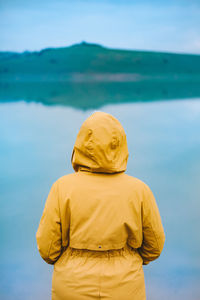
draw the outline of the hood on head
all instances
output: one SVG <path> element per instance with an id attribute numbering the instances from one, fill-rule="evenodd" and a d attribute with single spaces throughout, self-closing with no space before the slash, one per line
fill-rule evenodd
<path id="1" fill-rule="evenodd" d="M 128 150 L 126 136 L 125 132 L 120 122 L 116 118 L 111 115 L 107 113 L 101 112 L 95 112 L 88 118 L 84 122 L 81 127 L 77 136 L 75 144 L 73 149 L 71 161 L 73 167 L 76 172 L 79 170 L 87 170 L 91 172 L 113 173 L 126 171 L 128 156 Z"/>

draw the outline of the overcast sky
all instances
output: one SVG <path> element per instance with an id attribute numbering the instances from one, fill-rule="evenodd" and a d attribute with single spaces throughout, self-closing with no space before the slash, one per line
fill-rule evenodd
<path id="1" fill-rule="evenodd" d="M 14 51 L 39 50 L 48 47 L 55 47 L 66 46 L 83 41 L 98 43 L 105 46 L 115 48 L 149 50 L 173 52 L 196 53 L 200 54 L 200 0 L 140 0 L 136 1 L 132 0 L 86 0 L 84 1 L 72 0 L 0 0 L 0 51 Z"/>

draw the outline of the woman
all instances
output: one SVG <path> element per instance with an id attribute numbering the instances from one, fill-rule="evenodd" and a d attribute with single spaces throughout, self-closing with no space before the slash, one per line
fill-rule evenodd
<path id="1" fill-rule="evenodd" d="M 163 248 L 165 237 L 158 209 L 153 195 L 149 187 L 140 180 L 125 174 L 128 157 L 128 150 L 125 132 L 119 121 L 111 115 L 103 112 L 95 112 L 82 125 L 78 134 L 73 151 L 71 160 L 75 173 L 64 176 L 54 183 L 48 196 L 36 236 L 38 249 L 43 259 L 50 264 L 54 264 L 54 269 L 52 283 L 52 300 L 80 300 L 97 299 L 142 300 L 146 299 L 143 269 L 142 265 L 145 265 L 159 257 Z"/>

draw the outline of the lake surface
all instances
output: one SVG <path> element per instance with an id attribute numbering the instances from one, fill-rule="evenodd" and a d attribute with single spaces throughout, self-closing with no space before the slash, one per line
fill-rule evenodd
<path id="1" fill-rule="evenodd" d="M 158 260 L 144 267 L 146 283 L 147 300 L 189 300 L 196 300 L 200 299 L 200 177 L 200 99 L 186 100 L 123 104 L 103 106 L 100 110 L 111 113 L 120 120 L 126 131 L 130 155 L 128 163 L 127 173 L 144 181 L 150 186 L 156 198 L 162 219 L 166 235 L 166 241 L 163 252 Z M 40 257 L 37 249 L 35 235 L 49 190 L 54 181 L 65 174 L 73 172 L 70 160 L 74 142 L 82 122 L 94 111 L 90 110 L 85 111 L 61 106 L 44 106 L 40 104 L 22 102 L 0 104 L 0 226 L 1 242 L 0 253 L 1 257 L 0 266 L 1 281 L 0 286 L 0 298 L 5 300 L 38 299 L 45 300 L 51 298 L 51 282 L 52 266 L 47 265 Z"/>

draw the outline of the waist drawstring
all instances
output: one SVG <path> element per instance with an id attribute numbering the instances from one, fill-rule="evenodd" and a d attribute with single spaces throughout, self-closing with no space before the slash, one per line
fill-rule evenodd
<path id="1" fill-rule="evenodd" d="M 136 250 L 131 248 L 130 246 L 126 245 L 126 246 L 120 249 L 113 249 L 101 251 L 97 250 L 81 249 L 80 249 L 69 247 L 65 250 L 69 253 L 70 256 L 79 256 L 96 257 L 101 258 L 105 257 L 109 258 L 119 256 L 125 256 L 126 253 L 133 254 Z"/>

